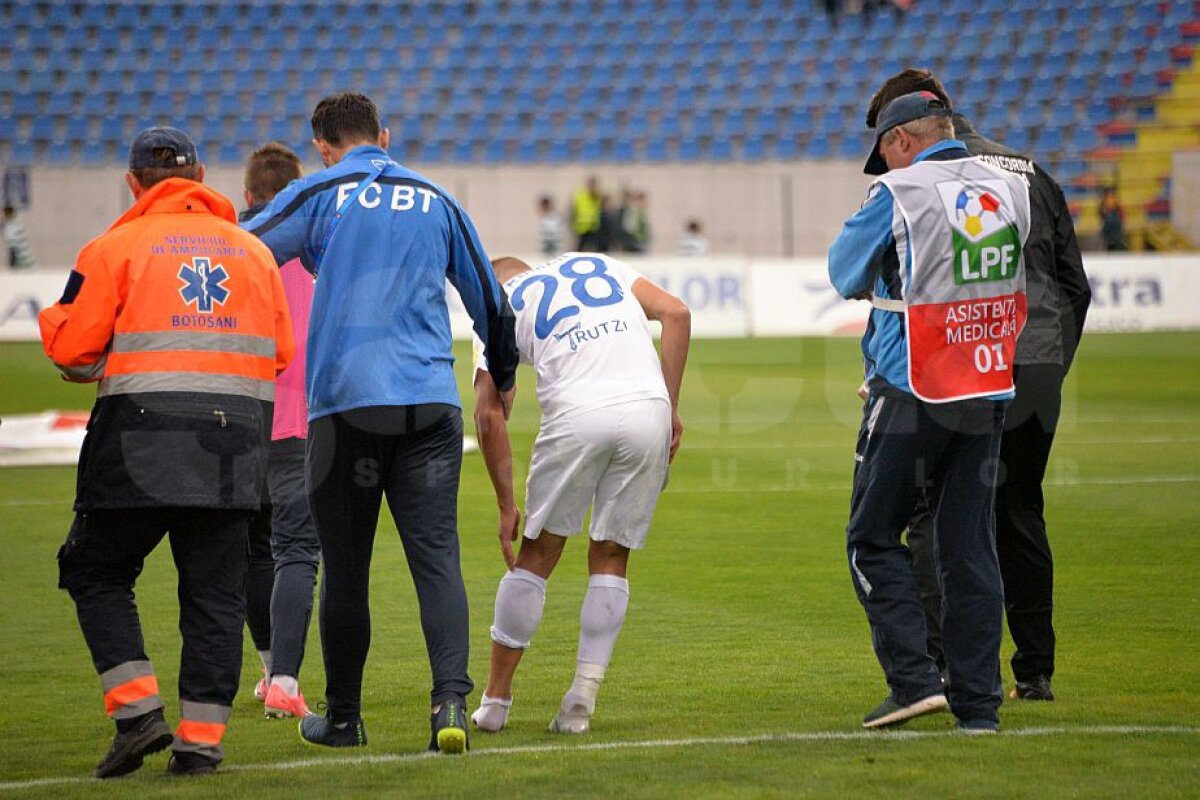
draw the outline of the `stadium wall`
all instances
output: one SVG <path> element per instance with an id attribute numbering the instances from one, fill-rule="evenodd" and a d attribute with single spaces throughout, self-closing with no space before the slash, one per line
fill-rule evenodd
<path id="1" fill-rule="evenodd" d="M 869 182 L 858 163 L 832 161 L 801 163 L 661 165 L 479 166 L 413 166 L 457 197 L 471 215 L 490 254 L 497 255 L 532 252 L 537 249 L 536 199 L 545 193 L 553 196 L 560 212 L 566 214 L 571 194 L 583 186 L 588 175 L 596 175 L 605 191 L 619 192 L 625 186 L 647 192 L 652 254 L 673 254 L 685 221 L 694 217 L 702 222 L 713 253 L 735 253 L 757 257 L 786 257 L 824 254 L 846 218 L 860 206 Z M 41 266 L 70 265 L 81 247 L 108 227 L 131 203 L 121 168 L 39 167 L 30 171 L 31 206 L 24 218 L 35 255 Z M 212 167 L 206 181 L 231 198 L 238 209 L 243 208 L 241 167 Z M 307 171 L 319 168 L 319 164 L 306 164 Z"/>
<path id="2" fill-rule="evenodd" d="M 693 331 L 699 337 L 783 336 L 857 334 L 862 331 L 870 307 L 864 302 L 843 301 L 828 283 L 825 260 L 816 258 L 790 260 L 716 256 L 702 259 L 644 258 L 633 264 L 643 275 L 682 297 L 693 310 Z M 1084 257 L 1094 296 L 1087 327 L 1092 331 L 1143 331 L 1200 328 L 1200 256 L 1095 255 Z M 63 270 L 41 270 L 31 273 L 0 273 L 0 340 L 38 340 L 37 312 L 58 299 L 66 278 Z M 470 337 L 470 322 L 455 292 L 448 290 L 448 302 L 454 335 L 461 339 Z"/>

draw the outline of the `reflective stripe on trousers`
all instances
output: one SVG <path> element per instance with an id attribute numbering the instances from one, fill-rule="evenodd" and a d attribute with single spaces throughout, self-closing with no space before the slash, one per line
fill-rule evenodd
<path id="1" fill-rule="evenodd" d="M 223 749 L 221 743 L 232 709 L 228 706 L 182 700 L 181 705 L 181 721 L 176 729 L 173 749 L 177 752 L 188 752 L 197 753 L 220 761 L 223 757 Z"/>
<path id="2" fill-rule="evenodd" d="M 101 676 L 106 712 L 112 719 L 127 719 L 139 716 L 164 707 L 158 692 L 158 684 L 150 662 L 143 660 L 126 662 L 104 672 Z"/>

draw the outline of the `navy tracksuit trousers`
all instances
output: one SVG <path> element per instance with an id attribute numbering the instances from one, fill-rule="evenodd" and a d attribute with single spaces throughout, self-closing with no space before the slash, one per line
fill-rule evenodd
<path id="1" fill-rule="evenodd" d="M 983 400 L 968 400 L 942 404 L 927 404 L 908 394 L 887 387 L 870 393 L 859 438 L 847 538 L 847 549 L 854 586 L 870 624 L 875 651 L 896 701 L 906 705 L 941 690 L 940 674 L 926 647 L 926 622 L 909 551 L 900 540 L 921 495 L 927 496 L 935 523 L 937 567 L 943 582 L 942 635 L 950 681 L 950 707 L 959 720 L 997 720 L 1001 696 L 999 661 L 1003 605 L 1002 586 L 995 545 L 994 499 L 996 471 L 1006 403 Z"/>
<path id="2" fill-rule="evenodd" d="M 474 689 L 467 672 L 469 652 L 469 605 L 461 572 L 457 520 L 457 503 L 462 457 L 462 418 L 460 408 L 443 404 L 363 407 L 318 418 L 310 424 L 306 467 L 309 503 L 321 545 L 323 565 L 319 619 L 327 681 L 326 697 L 333 722 L 350 721 L 360 716 L 363 671 L 370 643 L 369 577 L 374 542 L 381 505 L 385 497 L 397 527 L 415 587 L 433 680 L 431 705 L 463 699 Z"/>

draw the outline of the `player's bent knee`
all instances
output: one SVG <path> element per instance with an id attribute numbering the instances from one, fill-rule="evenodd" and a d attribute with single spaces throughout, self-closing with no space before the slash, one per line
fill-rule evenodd
<path id="1" fill-rule="evenodd" d="M 616 542 L 607 540 L 592 540 L 589 545 L 588 560 L 589 573 L 593 575 L 602 574 L 615 575 L 623 577 L 626 572 L 630 548 Z"/>
<path id="2" fill-rule="evenodd" d="M 495 606 L 494 622 L 491 628 L 491 638 L 496 643 L 512 649 L 526 649 L 540 624 L 544 607 L 545 591 L 545 580 L 532 572 L 518 568 L 507 573 L 501 581 L 497 591 Z"/>

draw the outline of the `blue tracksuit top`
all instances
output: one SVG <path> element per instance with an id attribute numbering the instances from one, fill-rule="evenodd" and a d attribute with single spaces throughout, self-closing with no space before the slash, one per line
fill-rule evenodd
<path id="1" fill-rule="evenodd" d="M 486 349 L 489 365 L 499 362 L 501 372 L 492 371 L 494 381 L 502 391 L 512 386 L 518 360 L 512 312 L 468 216 L 450 194 L 413 171 L 391 161 L 377 179 L 345 210 L 322 259 L 317 256 L 331 218 L 387 153 L 377 146 L 353 147 L 338 164 L 290 183 L 258 214 L 241 225 L 267 244 L 280 264 L 297 257 L 317 276 L 308 338 L 307 389 L 310 420 L 359 407 L 443 403 L 461 407 L 453 371 L 450 322 L 445 297 L 446 279 L 456 288 Z"/>
<path id="2" fill-rule="evenodd" d="M 893 229 L 895 201 L 889 188 L 878 182 L 860 209 L 846 223 L 829 251 L 828 270 L 831 283 L 844 298 L 850 299 L 870 290 L 880 298 L 902 299 L 898 257 Z M 861 343 L 867 382 L 882 380 L 893 387 L 911 394 L 907 368 L 908 350 L 903 314 L 873 308 Z M 913 161 L 967 158 L 969 154 L 961 141 L 951 139 L 938 142 L 917 154 Z M 988 396 L 989 400 L 1006 400 L 1013 398 L 1013 392 Z M 904 266 L 906 280 L 911 277 L 911 251 Z"/>

